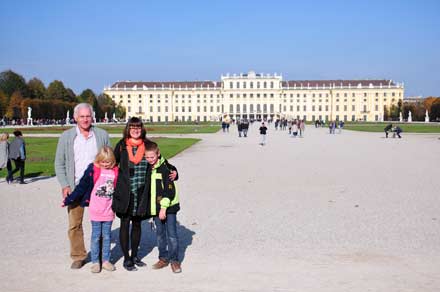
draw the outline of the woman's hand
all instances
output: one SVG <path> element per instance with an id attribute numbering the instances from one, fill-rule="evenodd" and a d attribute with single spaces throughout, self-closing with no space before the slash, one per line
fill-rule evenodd
<path id="1" fill-rule="evenodd" d="M 170 172 L 169 178 L 172 182 L 173 181 L 176 179 L 177 175 L 177 171 L 174 170 Z"/>

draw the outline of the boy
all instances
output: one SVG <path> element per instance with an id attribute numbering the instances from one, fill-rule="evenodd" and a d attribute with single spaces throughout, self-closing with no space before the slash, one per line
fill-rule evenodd
<path id="1" fill-rule="evenodd" d="M 180 209 L 179 198 L 173 181 L 169 179 L 170 170 L 168 168 L 164 158 L 160 154 L 158 146 L 155 142 L 150 141 L 145 144 L 145 157 L 150 166 L 147 172 L 147 179 L 151 179 L 150 204 L 150 213 L 153 218 L 156 228 L 157 241 L 159 252 L 159 261 L 153 265 L 153 269 L 160 269 L 165 267 L 171 262 L 171 268 L 174 273 L 178 273 L 182 272 L 180 263 L 178 260 L 178 249 L 177 226 L 176 214 Z"/>

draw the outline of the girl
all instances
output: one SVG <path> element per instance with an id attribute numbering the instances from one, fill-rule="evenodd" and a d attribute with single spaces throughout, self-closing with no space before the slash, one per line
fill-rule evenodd
<path id="1" fill-rule="evenodd" d="M 116 165 L 116 160 L 112 149 L 105 145 L 98 153 L 94 162 L 89 165 L 83 175 L 79 183 L 71 194 L 66 197 L 63 203 L 63 207 L 73 203 L 79 199 L 81 207 L 89 206 L 89 212 L 92 226 L 91 247 L 92 273 L 98 273 L 102 270 L 99 261 L 99 249 L 100 239 L 101 235 L 103 239 L 102 246 L 102 268 L 109 271 L 114 271 L 115 267 L 110 262 L 111 227 L 115 216 L 112 210 L 112 199 L 119 171 Z"/>

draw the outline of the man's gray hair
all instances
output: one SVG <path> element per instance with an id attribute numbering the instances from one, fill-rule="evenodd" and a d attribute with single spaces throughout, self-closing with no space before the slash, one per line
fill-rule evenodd
<path id="1" fill-rule="evenodd" d="M 78 117 L 78 113 L 80 109 L 86 108 L 90 110 L 90 115 L 93 115 L 93 108 L 90 104 L 86 103 L 81 103 L 77 105 L 76 105 L 74 109 L 74 118 L 76 119 Z"/>

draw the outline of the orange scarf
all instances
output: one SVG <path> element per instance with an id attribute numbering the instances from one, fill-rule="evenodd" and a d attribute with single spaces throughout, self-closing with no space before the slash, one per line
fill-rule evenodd
<path id="1" fill-rule="evenodd" d="M 125 140 L 127 148 L 129 159 L 132 162 L 137 165 L 143 158 L 143 157 L 145 153 L 145 148 L 144 141 L 141 139 L 137 139 L 129 138 Z M 137 147 L 137 151 L 135 155 L 133 155 L 133 147 Z"/>

